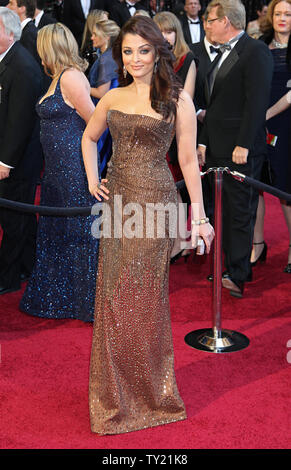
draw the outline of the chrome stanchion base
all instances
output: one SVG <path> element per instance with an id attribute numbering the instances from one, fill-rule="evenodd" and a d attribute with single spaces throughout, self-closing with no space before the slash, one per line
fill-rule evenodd
<path id="1" fill-rule="evenodd" d="M 203 351 L 214 353 L 220 353 L 233 352 L 241 350 L 245 348 L 249 345 L 249 339 L 244 335 L 240 333 L 230 330 L 222 330 L 218 333 L 213 329 L 201 329 L 188 333 L 185 337 L 185 342 L 190 346 L 196 349 Z"/>

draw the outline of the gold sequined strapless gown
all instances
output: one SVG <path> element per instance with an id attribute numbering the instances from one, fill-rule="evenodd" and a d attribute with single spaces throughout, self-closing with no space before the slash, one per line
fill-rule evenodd
<path id="1" fill-rule="evenodd" d="M 101 434 L 118 434 L 186 419 L 185 407 L 177 389 L 175 377 L 168 290 L 169 263 L 173 240 L 169 235 L 169 226 L 165 226 L 166 237 L 147 236 L 146 213 L 150 204 L 177 204 L 176 188 L 166 160 L 166 155 L 173 136 L 173 124 L 146 115 L 130 114 L 111 109 L 108 113 L 108 123 L 113 141 L 113 153 L 107 172 L 112 224 L 112 238 L 101 238 L 98 269 L 94 327 L 91 358 L 89 392 L 91 431 Z M 132 203 L 119 219 L 115 216 L 121 211 L 113 207 L 116 195 L 123 206 Z M 137 204 L 143 208 L 143 217 L 135 217 Z M 128 237 L 136 229 L 138 237 Z M 126 229 L 126 219 L 130 225 L 130 231 Z"/>

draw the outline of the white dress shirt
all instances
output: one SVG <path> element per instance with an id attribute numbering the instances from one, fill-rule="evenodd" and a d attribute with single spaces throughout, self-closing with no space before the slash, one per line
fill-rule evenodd
<path id="1" fill-rule="evenodd" d="M 21 29 L 23 30 L 27 23 L 28 23 L 33 20 L 31 19 L 33 18 L 27 18 L 21 22 Z"/>
<path id="2" fill-rule="evenodd" d="M 0 54 L 0 62 L 2 61 L 5 56 L 14 44 L 14 42 L 4 53 Z M 1 165 L 7 168 L 13 169 L 15 167 L 12 167 L 6 164 L 1 161 L 0 160 L 0 165 Z M 0 84 L 0 106 L 1 104 L 1 99 L 2 89 L 1 82 Z"/>
<path id="3" fill-rule="evenodd" d="M 191 42 L 194 43 L 200 42 L 200 35 L 201 35 L 199 18 L 195 19 L 196 20 L 189 18 L 187 15 L 188 20 L 189 28 L 191 36 Z M 194 22 L 198 24 L 194 24 L 191 22 Z"/>
<path id="4" fill-rule="evenodd" d="M 37 28 L 39 24 L 42 17 L 44 13 L 44 12 L 42 9 L 39 14 L 34 18 L 34 23 Z"/>
<path id="5" fill-rule="evenodd" d="M 230 53 L 231 51 L 235 46 L 244 32 L 243 30 L 235 36 L 239 36 L 237 40 L 232 42 L 230 45 L 231 49 L 229 50 L 224 51 L 218 65 L 218 68 L 220 68 L 222 64 L 226 59 Z M 228 42 L 228 43 L 232 41 L 233 39 L 232 37 Z"/>
<path id="6" fill-rule="evenodd" d="M 85 17 L 86 19 L 89 13 L 90 8 L 91 0 L 79 0 L 81 1 L 81 4 L 84 14 Z"/>
<path id="7" fill-rule="evenodd" d="M 131 1 L 127 1 L 125 2 L 128 6 L 129 4 L 129 9 L 128 7 L 130 15 L 133 16 L 135 13 L 136 12 L 135 3 L 132 3 Z"/>

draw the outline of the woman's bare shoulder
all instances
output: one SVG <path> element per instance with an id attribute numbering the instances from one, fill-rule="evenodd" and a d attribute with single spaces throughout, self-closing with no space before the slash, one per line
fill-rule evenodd
<path id="1" fill-rule="evenodd" d="M 62 73 L 60 81 L 61 81 L 61 85 L 66 88 L 73 88 L 74 86 L 78 86 L 78 84 L 82 85 L 86 84 L 87 85 L 88 80 L 83 72 L 75 68 L 70 68 L 68 69 L 67 69 Z"/>
<path id="2" fill-rule="evenodd" d="M 85 77 L 84 73 L 76 68 L 70 67 L 72 68 L 65 69 L 62 74 L 61 79 L 63 81 L 67 81 L 77 79 L 82 79 Z"/>
<path id="3" fill-rule="evenodd" d="M 101 100 L 106 103 L 107 107 L 109 108 L 122 102 L 123 102 L 126 97 L 126 87 L 123 87 L 119 88 L 114 88 L 110 90 L 103 96 Z"/>

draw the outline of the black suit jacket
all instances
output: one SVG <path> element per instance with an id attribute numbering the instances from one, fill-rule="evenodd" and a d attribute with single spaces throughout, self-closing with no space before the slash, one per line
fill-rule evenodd
<path id="1" fill-rule="evenodd" d="M 249 156 L 262 154 L 266 153 L 266 142 L 265 119 L 266 111 L 269 103 L 269 99 L 273 69 L 273 58 L 268 48 L 263 42 L 250 38 L 245 32 L 223 63 L 218 71 L 211 96 L 209 96 L 208 80 L 206 80 L 206 101 L 208 102 L 205 120 L 199 142 L 206 145 L 210 154 L 218 158 L 227 158 L 231 161 L 233 151 L 236 146 L 240 146 L 249 149 Z"/>
<path id="2" fill-rule="evenodd" d="M 0 161 L 15 168 L 10 172 L 11 176 L 21 179 L 27 179 L 32 180 L 38 177 L 42 163 L 42 153 L 39 138 L 39 122 L 35 108 L 36 103 L 39 98 L 42 91 L 42 75 L 38 64 L 28 51 L 17 41 L 4 57 L 0 63 L 0 78 L 1 92 L 0 115 Z"/>
<path id="3" fill-rule="evenodd" d="M 64 0 L 63 9 L 62 21 L 72 32 L 76 39 L 79 46 L 81 45 L 82 41 L 83 32 L 86 20 L 82 7 L 80 0 Z M 90 7 L 90 11 L 94 9 L 103 9 L 104 2 L 101 0 L 91 0 Z"/>
<path id="4" fill-rule="evenodd" d="M 35 58 L 39 64 L 41 63 L 40 58 L 37 52 L 37 29 L 33 21 L 29 21 L 25 26 L 22 31 L 20 42 L 32 55 Z"/>
<path id="5" fill-rule="evenodd" d="M 195 85 L 194 100 L 194 104 L 197 112 L 200 109 L 206 110 L 205 89 L 205 82 L 207 75 L 212 63 L 207 52 L 203 39 L 202 41 L 193 44 L 189 46 L 195 58 L 197 69 Z M 202 131 L 203 124 L 197 118 L 197 143 L 199 140 L 199 138 Z"/>
<path id="6" fill-rule="evenodd" d="M 109 11 L 110 19 L 114 20 L 121 28 L 131 17 L 129 10 L 125 2 L 120 3 L 119 0 L 112 0 L 112 3 L 109 9 Z M 142 9 L 146 9 L 138 3 L 134 5 L 136 9 L 137 10 Z"/>
<path id="7" fill-rule="evenodd" d="M 197 71 L 195 85 L 194 103 L 195 103 L 196 110 L 201 109 L 206 109 L 205 90 L 205 80 L 212 63 L 205 47 L 204 40 L 200 41 L 200 42 L 192 44 L 189 46 L 195 58 L 195 61 L 197 65 Z"/>
<path id="8" fill-rule="evenodd" d="M 184 36 L 185 40 L 188 45 L 191 45 L 192 43 L 191 35 L 188 20 L 187 16 L 184 12 L 184 14 L 179 16 L 179 20 L 180 20 Z M 200 25 L 200 41 L 204 38 L 205 34 L 202 21 L 200 20 L 199 19 Z"/>
<path id="9" fill-rule="evenodd" d="M 49 24 L 53 24 L 57 22 L 57 20 L 52 16 L 48 13 L 44 13 L 42 16 L 38 25 L 37 28 L 39 30 L 43 27 Z"/>

